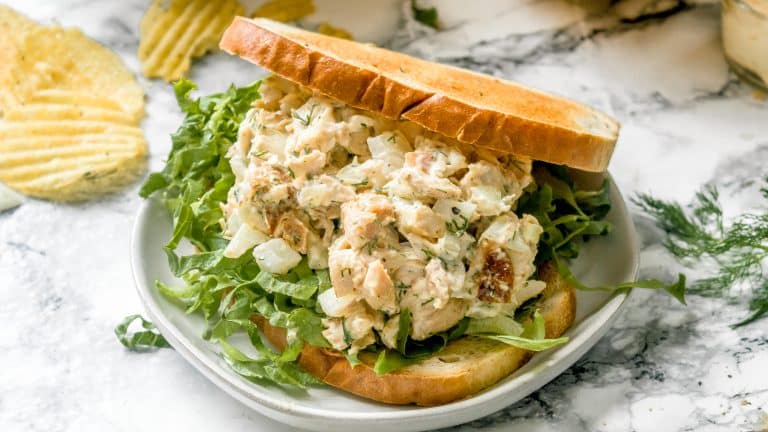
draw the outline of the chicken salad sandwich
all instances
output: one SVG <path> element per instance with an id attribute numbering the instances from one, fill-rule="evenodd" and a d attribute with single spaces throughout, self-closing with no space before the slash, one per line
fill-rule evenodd
<path id="1" fill-rule="evenodd" d="M 176 133 L 166 169 L 150 176 L 141 191 L 145 197 L 156 192 L 174 215 L 174 233 L 166 248 L 172 272 L 186 283 L 181 288 L 156 283 L 162 294 L 205 316 L 209 326 L 204 336 L 220 345 L 223 357 L 238 373 L 249 379 L 303 387 L 320 381 L 367 398 L 387 403 L 429 405 L 448 403 L 487 388 L 519 368 L 536 352 L 568 342 L 564 334 L 575 317 L 574 280 L 563 260 L 577 256 L 581 241 L 609 233 L 607 182 L 587 190 L 574 183 L 569 168 L 598 173 L 605 171 L 618 135 L 618 124 L 607 116 L 587 107 L 495 78 L 420 60 L 370 46 L 307 32 L 267 20 L 236 18 L 221 40 L 221 48 L 272 71 L 272 75 L 249 86 L 195 99 L 189 96 L 195 85 L 183 79 L 175 84 L 178 101 L 187 118 Z M 230 334 L 245 330 L 259 356 L 246 355 L 227 341 Z M 177 249 L 182 238 L 194 245 L 195 253 L 180 256 Z"/>

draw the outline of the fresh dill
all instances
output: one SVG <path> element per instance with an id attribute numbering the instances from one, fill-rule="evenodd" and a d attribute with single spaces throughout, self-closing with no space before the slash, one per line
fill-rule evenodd
<path id="1" fill-rule="evenodd" d="M 690 267 L 703 262 L 716 263 L 717 271 L 712 275 L 696 281 L 689 287 L 689 291 L 706 297 L 722 298 L 733 302 L 744 297 L 744 292 L 736 293 L 732 288 L 738 285 L 752 286 L 752 290 L 747 294 L 749 315 L 732 326 L 739 327 L 768 316 L 768 282 L 765 278 L 763 264 L 768 256 L 768 213 L 745 213 L 735 218 L 731 224 L 725 225 L 717 187 L 707 186 L 697 193 L 687 209 L 675 202 L 661 200 L 646 194 L 640 194 L 633 201 L 644 211 L 651 216 L 666 235 L 663 246 L 686 266 Z M 768 200 L 768 189 L 762 188 L 762 197 Z"/>
<path id="2" fill-rule="evenodd" d="M 261 159 L 261 158 L 269 153 L 267 150 L 261 150 L 254 153 L 252 153 L 252 157 L 258 158 Z"/>
<path id="3" fill-rule="evenodd" d="M 311 107 L 309 112 L 304 116 L 299 115 L 295 110 L 292 114 L 292 117 L 297 120 L 302 124 L 305 126 L 309 126 L 311 123 L 313 119 L 314 113 L 317 106 L 318 105 L 314 104 Z"/>
<path id="4" fill-rule="evenodd" d="M 375 237 L 367 242 L 364 246 L 366 248 L 368 255 L 371 255 L 374 249 L 377 247 L 378 239 L 379 238 Z"/>
<path id="5" fill-rule="evenodd" d="M 446 223 L 446 229 L 453 234 L 457 236 L 461 236 L 469 227 L 469 219 L 465 216 L 463 214 L 459 213 L 456 218 L 451 218 L 451 220 Z"/>
<path id="6" fill-rule="evenodd" d="M 440 261 L 443 268 L 446 269 L 448 268 L 448 263 L 446 259 L 439 255 L 427 249 L 422 249 L 422 251 L 426 256 L 428 260 L 430 260 L 436 258 Z"/>

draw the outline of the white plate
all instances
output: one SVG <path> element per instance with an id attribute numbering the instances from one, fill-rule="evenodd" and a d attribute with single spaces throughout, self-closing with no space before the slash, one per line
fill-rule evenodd
<path id="1" fill-rule="evenodd" d="M 499 383 L 472 397 L 442 406 L 424 408 L 412 406 L 390 406 L 369 401 L 329 387 L 312 389 L 306 393 L 290 392 L 273 387 L 263 387 L 248 381 L 231 371 L 218 354 L 216 346 L 202 339 L 203 319 L 197 315 L 186 315 L 181 308 L 169 302 L 153 287 L 157 279 L 170 284 L 179 283 L 170 273 L 162 246 L 170 237 L 172 228 L 170 216 L 158 200 L 149 198 L 140 208 L 134 228 L 132 242 L 132 264 L 136 286 L 150 318 L 175 349 L 206 377 L 236 399 L 264 415 L 293 426 L 322 431 L 416 431 L 456 425 L 488 415 L 525 397 L 547 383 L 573 364 L 595 344 L 608 329 L 627 298 L 627 294 L 611 295 L 599 292 L 577 292 L 577 311 L 575 323 L 566 334 L 571 340 L 563 346 L 535 355 L 529 363 Z M 615 225 L 611 236 L 587 243 L 572 268 L 576 276 L 588 284 L 614 284 L 635 279 L 638 266 L 638 250 L 635 230 L 617 186 L 611 182 L 612 209 L 607 218 Z"/>

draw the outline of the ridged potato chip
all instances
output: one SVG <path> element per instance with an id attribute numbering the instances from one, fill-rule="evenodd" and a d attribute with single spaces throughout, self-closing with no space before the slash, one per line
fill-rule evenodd
<path id="1" fill-rule="evenodd" d="M 122 111 L 121 105 L 113 99 L 107 99 L 81 92 L 57 89 L 45 89 L 36 92 L 26 99 L 28 103 L 47 104 L 68 104 L 86 107 L 99 108 L 115 111 Z"/>
<path id="2" fill-rule="evenodd" d="M 252 16 L 272 19 L 277 21 L 286 22 L 295 21 L 300 19 L 315 12 L 316 9 L 313 0 L 272 0 L 265 3 L 255 10 Z"/>
<path id="3" fill-rule="evenodd" d="M 216 47 L 219 39 L 234 17 L 243 13 L 242 6 L 235 0 L 226 0 L 213 2 L 205 0 L 155 0 L 147 11 L 140 24 L 140 39 L 138 53 L 144 75 L 148 77 L 159 77 L 169 82 L 181 78 L 189 69 L 193 58 L 199 57 Z"/>
<path id="4" fill-rule="evenodd" d="M 135 123 L 132 117 L 123 111 L 106 109 L 98 107 L 85 106 L 81 105 L 57 104 L 26 104 L 22 109 L 10 110 L 4 118 L 9 121 L 36 121 L 77 119 L 85 121 L 102 121 L 129 126 L 133 126 Z"/>
<path id="5" fill-rule="evenodd" d="M 13 81 L 0 83 L 7 90 L 9 85 L 22 103 L 36 91 L 48 88 L 84 93 L 103 99 L 112 99 L 118 103 L 122 109 L 137 121 L 143 116 L 144 104 L 143 90 L 119 57 L 111 51 L 83 34 L 80 30 L 55 27 L 34 27 L 18 42 L 16 58 L 13 62 Z"/>
<path id="6" fill-rule="evenodd" d="M 27 195 L 59 201 L 76 201 L 114 190 L 134 180 L 141 174 L 146 163 L 147 144 L 138 125 L 144 110 L 143 90 L 119 57 L 78 30 L 58 27 L 44 27 L 6 7 L 0 5 L 0 114 L 5 115 L 0 125 L 0 181 Z"/>
<path id="7" fill-rule="evenodd" d="M 19 91 L 17 87 L 36 86 L 37 83 L 27 84 L 19 72 L 14 66 L 15 62 L 19 55 L 18 46 L 25 34 L 38 26 L 34 21 L 6 6 L 0 6 L 0 115 L 9 107 L 19 103 L 20 99 L 19 93 L 25 93 L 25 91 Z M 37 77 L 30 77 L 32 81 L 37 81 Z"/>
<path id="8" fill-rule="evenodd" d="M 18 38 L 33 28 L 39 27 L 37 23 L 24 15 L 19 13 L 12 9 L 6 6 L 0 5 L 0 34 L 5 34 L 14 38 Z"/>
<path id="9" fill-rule="evenodd" d="M 83 98 L 84 103 L 63 103 L 77 94 L 69 92 L 47 91 L 32 96 L 30 100 L 36 101 L 9 110 L 0 126 L 0 181 L 27 195 L 59 201 L 78 201 L 112 191 L 137 179 L 146 164 L 147 146 L 142 132 L 135 124 L 135 120 L 118 106 L 110 106 L 115 103 L 112 99 Z M 48 103 L 52 99 L 57 103 Z"/>

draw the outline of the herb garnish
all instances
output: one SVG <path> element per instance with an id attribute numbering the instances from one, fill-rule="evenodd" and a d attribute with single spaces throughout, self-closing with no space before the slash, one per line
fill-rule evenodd
<path id="1" fill-rule="evenodd" d="M 305 126 L 309 126 L 313 120 L 314 112 L 317 106 L 316 104 L 313 104 L 310 109 L 309 113 L 308 113 L 303 117 L 298 114 L 294 110 L 292 113 L 292 117 L 297 120 L 302 124 Z"/>
<path id="2" fill-rule="evenodd" d="M 658 199 L 646 194 L 639 194 L 634 202 L 654 219 L 656 223 L 667 235 L 662 245 L 684 264 L 690 267 L 700 262 L 710 262 L 716 264 L 717 270 L 713 275 L 696 281 L 690 286 L 690 291 L 706 297 L 725 298 L 732 302 L 744 297 L 744 292 L 735 293 L 732 288 L 737 285 L 748 285 L 754 287 L 749 293 L 748 316 L 732 326 L 737 327 L 768 317 L 768 284 L 763 269 L 763 264 L 768 256 L 768 213 L 748 213 L 738 216 L 726 228 L 717 188 L 713 186 L 706 186 L 696 194 L 687 211 L 678 203 Z M 761 188 L 762 197 L 768 200 L 768 188 Z"/>
<path id="3" fill-rule="evenodd" d="M 446 223 L 446 229 L 453 234 L 459 236 L 463 234 L 468 229 L 469 225 L 469 221 L 467 217 L 460 213 L 458 213 L 456 218 L 451 218 L 451 220 Z"/>

